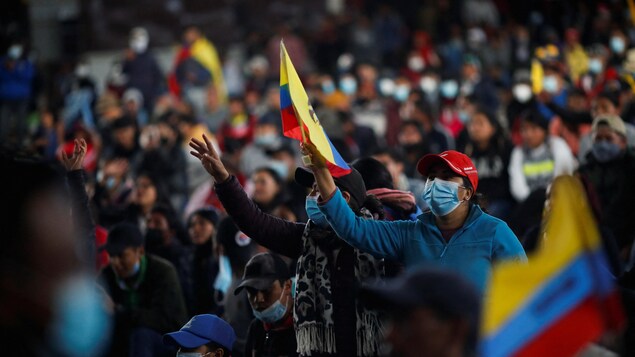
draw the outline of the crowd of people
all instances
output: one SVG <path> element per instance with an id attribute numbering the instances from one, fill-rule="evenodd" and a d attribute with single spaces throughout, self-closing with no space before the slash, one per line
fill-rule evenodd
<path id="1" fill-rule="evenodd" d="M 623 289 L 628 312 L 632 303 L 635 225 L 635 190 L 630 180 L 635 173 L 635 29 L 623 3 L 586 1 L 556 17 L 537 10 L 518 22 L 506 1 L 470 0 L 427 2 L 418 6 L 420 24 L 409 29 L 402 14 L 384 3 L 369 11 L 353 1 L 342 15 L 326 14 L 313 30 L 293 21 L 241 44 L 244 57 L 228 56 L 196 27 L 186 27 L 169 73 L 163 73 L 153 54 L 149 31 L 132 27 L 128 44 L 105 78 L 106 88 L 97 88 L 88 63 L 78 60 L 73 71 L 52 77 L 49 94 L 37 90 L 38 65 L 32 63 L 24 43 L 14 43 L 0 60 L 0 141 L 2 145 L 2 189 L 10 207 L 1 207 L 7 249 L 2 250 L 1 336 L 25 355 L 37 355 L 49 348 L 62 354 L 79 355 L 91 349 L 115 356 L 152 356 L 194 353 L 209 356 L 358 356 L 393 355 L 470 356 L 476 353 L 479 307 L 493 263 L 505 260 L 523 261 L 540 246 L 543 213 L 552 180 L 559 175 L 576 175 L 582 181 L 599 226 L 612 273 Z M 351 174 L 333 178 L 316 148 L 284 137 L 280 112 L 279 59 L 281 39 L 299 73 L 316 114 L 334 146 L 352 168 Z M 635 345 L 626 338 L 604 346 L 617 352 L 635 351 Z M 61 160 L 66 176 L 37 160 Z M 86 284 L 96 276 L 101 287 L 97 294 Z M 70 193 L 70 201 L 55 200 L 61 191 Z M 70 209 L 74 224 L 63 225 Z M 390 278 L 386 286 L 371 284 Z M 312 158 L 307 168 L 301 156 Z M 87 331 L 80 338 L 71 330 Z"/>

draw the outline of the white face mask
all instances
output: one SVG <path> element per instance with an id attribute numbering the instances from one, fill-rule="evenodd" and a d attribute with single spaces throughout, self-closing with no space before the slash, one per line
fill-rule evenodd
<path id="1" fill-rule="evenodd" d="M 543 78 L 543 87 L 545 91 L 551 94 L 555 94 L 558 92 L 559 88 L 558 80 L 556 76 L 552 75 L 548 75 Z"/>
<path id="2" fill-rule="evenodd" d="M 131 39 L 129 44 L 131 49 L 136 53 L 141 53 L 145 52 L 148 46 L 149 41 L 148 37 L 138 36 L 132 39 Z"/>
<path id="3" fill-rule="evenodd" d="M 409 69 L 415 72 L 419 72 L 423 70 L 425 68 L 425 64 L 423 60 L 420 56 L 412 56 L 414 57 L 410 57 L 408 61 L 408 65 Z"/>
<path id="4" fill-rule="evenodd" d="M 521 103 L 525 103 L 529 101 L 530 100 L 532 96 L 532 92 L 531 87 L 527 84 L 518 84 L 513 87 L 512 92 L 514 97 L 517 101 Z"/>
<path id="5" fill-rule="evenodd" d="M 396 86 L 393 80 L 388 78 L 384 78 L 379 81 L 378 86 L 380 91 L 382 95 L 387 97 L 393 95 L 395 91 Z"/>
<path id="6" fill-rule="evenodd" d="M 13 45 L 9 48 L 8 53 L 8 57 L 15 60 L 19 59 L 22 55 L 23 51 L 23 49 L 21 45 Z"/>
<path id="7" fill-rule="evenodd" d="M 427 94 L 432 94 L 436 92 L 438 88 L 438 83 L 434 78 L 430 77 L 423 77 L 420 81 L 420 86 L 422 90 L 423 91 Z"/>

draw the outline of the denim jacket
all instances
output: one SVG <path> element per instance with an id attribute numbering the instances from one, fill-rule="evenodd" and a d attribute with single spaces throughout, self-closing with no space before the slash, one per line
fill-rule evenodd
<path id="1" fill-rule="evenodd" d="M 401 262 L 408 268 L 423 264 L 442 266 L 455 271 L 464 276 L 483 292 L 492 267 L 492 263 L 501 260 L 512 259 L 522 261 L 527 259 L 521 244 L 506 223 L 485 213 L 476 205 L 472 205 L 467 219 L 463 226 L 446 242 L 436 224 L 432 213 L 428 212 L 419 216 L 417 221 L 376 221 L 360 219 L 352 212 L 338 189 L 330 200 L 321 203 L 320 208 L 337 235 L 348 243 L 379 258 L 395 259 Z"/>

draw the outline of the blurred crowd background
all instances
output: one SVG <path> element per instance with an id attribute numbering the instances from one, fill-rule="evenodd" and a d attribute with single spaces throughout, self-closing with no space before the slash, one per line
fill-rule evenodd
<path id="1" fill-rule="evenodd" d="M 201 311 L 233 312 L 226 294 L 250 257 L 263 250 L 235 227 L 215 195 L 210 176 L 189 153 L 189 139 L 206 134 L 215 143 L 225 163 L 262 210 L 293 221 L 306 221 L 305 189 L 293 181 L 295 167 L 301 164 L 298 144 L 283 137 L 279 109 L 279 43 L 283 39 L 322 125 L 346 161 L 371 156 L 387 166 L 394 188 L 414 192 L 421 210 L 427 209 L 421 198 L 424 180 L 416 171 L 417 160 L 424 154 L 454 149 L 467 153 L 477 166 L 484 208 L 510 225 L 529 253 L 534 247 L 549 182 L 559 174 L 571 174 L 591 160 L 613 158 L 609 149 L 594 146 L 591 123 L 596 116 L 620 116 L 623 121 L 607 124 L 634 146 L 635 102 L 635 21 L 625 1 L 548 1 L 467 0 L 411 1 L 332 0 L 320 2 L 230 0 L 209 2 L 185 0 L 145 1 L 63 1 L 55 5 L 42 1 L 4 3 L 0 21 L 0 139 L 3 143 L 50 159 L 72 151 L 75 139 L 86 139 L 88 149 L 84 164 L 92 213 L 103 234 L 122 220 L 136 224 L 146 238 L 146 250 L 164 256 L 176 266 L 191 314 Z M 610 199 L 597 201 L 598 217 L 615 238 L 614 253 L 618 273 L 630 265 L 633 234 L 632 184 L 619 185 Z M 198 292 L 194 279 L 203 279 L 190 270 L 192 259 L 204 261 L 203 251 L 215 261 L 225 257 L 225 281 L 213 278 L 215 292 Z M 214 307 L 197 305 L 196 294 L 218 295 Z M 185 249 L 199 245 L 214 246 L 208 250 Z M 99 259 L 102 267 L 109 262 L 104 251 Z"/>

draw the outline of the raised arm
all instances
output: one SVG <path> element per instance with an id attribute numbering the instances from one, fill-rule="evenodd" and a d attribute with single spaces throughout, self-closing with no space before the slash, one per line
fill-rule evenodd
<path id="1" fill-rule="evenodd" d="M 85 155 L 87 151 L 87 145 L 84 139 L 75 139 L 75 143 L 73 154 L 69 157 L 66 153 L 62 151 L 61 160 L 67 172 L 67 182 L 69 191 L 72 201 L 72 211 L 73 219 L 77 226 L 81 238 L 84 245 L 85 259 L 91 268 L 95 266 L 96 249 L 95 244 L 95 224 L 92 218 L 89 205 L 89 200 L 85 186 L 85 181 L 82 168 Z"/>
<path id="2" fill-rule="evenodd" d="M 348 205 L 340 190 L 336 187 L 335 183 L 325 164 L 323 158 L 312 144 L 304 144 L 303 151 L 311 156 L 311 165 L 321 197 L 320 204 L 320 210 L 326 217 L 329 224 L 339 237 L 354 247 L 380 258 L 388 258 L 403 261 L 409 237 L 416 237 L 416 222 L 408 221 L 387 222 L 364 219 L 355 215 Z"/>
<path id="3" fill-rule="evenodd" d="M 203 134 L 203 142 L 193 138 L 189 145 L 195 150 L 190 153 L 200 159 L 205 168 L 215 180 L 215 187 L 217 195 L 228 213 L 242 232 L 258 243 L 279 254 L 294 258 L 299 257 L 302 247 L 301 238 L 305 228 L 305 224 L 287 221 L 262 212 L 247 196 L 235 176 L 230 176 L 208 138 Z"/>

